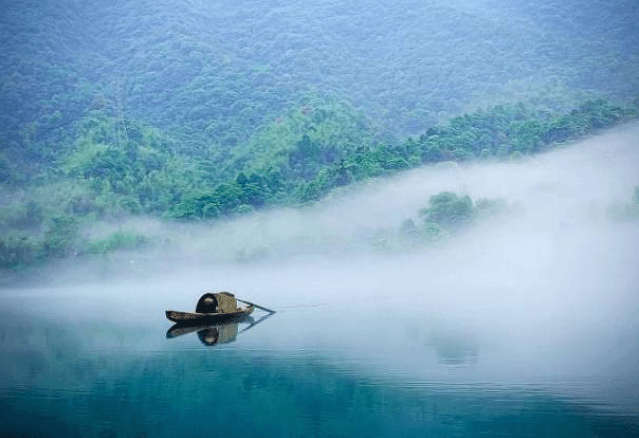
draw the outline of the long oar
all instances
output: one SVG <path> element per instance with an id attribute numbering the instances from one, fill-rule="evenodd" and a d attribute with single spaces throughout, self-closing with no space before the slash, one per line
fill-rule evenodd
<path id="1" fill-rule="evenodd" d="M 269 309 L 251 302 L 246 301 L 244 300 L 238 299 L 236 300 L 252 306 L 271 313 L 276 313 L 276 311 Z"/>

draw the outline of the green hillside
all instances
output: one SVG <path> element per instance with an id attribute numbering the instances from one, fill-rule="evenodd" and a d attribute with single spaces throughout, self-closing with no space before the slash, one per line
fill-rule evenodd
<path id="1" fill-rule="evenodd" d="M 525 2 L 456 2 L 404 0 L 392 3 L 373 0 L 311 4 L 298 1 L 169 2 L 125 1 L 94 3 L 43 0 L 8 3 L 0 19 L 1 56 L 0 137 L 7 161 L 18 160 L 29 175 L 50 158 L 49 151 L 73 140 L 74 123 L 91 110 L 99 110 L 116 119 L 137 120 L 157 127 L 180 140 L 182 152 L 214 155 L 249 141 L 259 128 L 271 123 L 310 93 L 336 95 L 373 119 L 379 135 L 414 135 L 452 116 L 479 107 L 524 100 L 549 109 L 568 109 L 589 94 L 628 102 L 639 93 L 639 80 L 635 72 L 639 61 L 638 10 L 633 1 L 580 3 L 547 1 L 537 8 Z"/>
<path id="2" fill-rule="evenodd" d="M 358 0 L 350 2 L 252 1 L 187 2 L 127 0 L 89 4 L 75 0 L 5 2 L 0 19 L 0 224 L 0 267 L 18 266 L 61 256 L 144 244 L 144 236 L 115 235 L 96 242 L 82 233 L 87 224 L 141 214 L 172 219 L 201 220 L 231 217 L 268 207 L 316 201 L 337 187 L 429 163 L 483 159 L 506 159 L 543 151 L 637 116 L 639 48 L 639 10 L 633 1 L 576 3 L 546 0 L 537 3 L 482 0 L 471 2 Z"/>

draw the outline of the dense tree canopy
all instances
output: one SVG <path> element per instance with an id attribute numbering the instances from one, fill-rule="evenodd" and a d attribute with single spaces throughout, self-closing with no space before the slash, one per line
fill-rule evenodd
<path id="1" fill-rule="evenodd" d="M 146 244 L 145 238 L 124 233 L 96 238 L 82 234 L 86 224 L 133 215 L 150 215 L 171 220 L 213 220 L 241 215 L 273 206 L 316 202 L 338 187 L 411 168 L 448 161 L 506 160 L 544 151 L 637 116 L 639 38 L 637 9 L 632 1 L 579 3 L 544 0 L 541 8 L 519 0 L 506 3 L 486 0 L 472 2 L 359 0 L 312 3 L 298 1 L 192 1 L 183 3 L 121 0 L 88 4 L 72 0 L 43 0 L 6 3 L 0 16 L 0 188 L 0 266 L 17 266 L 51 258 Z M 469 205 L 466 199 L 443 201 L 430 207 L 426 227 L 449 227 L 444 211 Z"/>
<path id="2" fill-rule="evenodd" d="M 377 141 L 363 118 L 350 107 L 328 102 L 309 109 L 308 105 L 290 111 L 287 117 L 275 122 L 245 147 L 236 149 L 220 170 L 211 159 L 184 154 L 177 141 L 151 126 L 127 120 L 122 122 L 99 113 L 90 113 L 77 124 L 77 137 L 70 147 L 52 152 L 51 167 L 41 171 L 26 190 L 16 190 L 0 210 L 0 261 L 4 267 L 33 263 L 38 260 L 78 253 L 97 253 L 149 243 L 144 236 L 117 233 L 101 240 L 89 239 L 81 233 L 83 223 L 113 219 L 126 215 L 146 214 L 184 220 L 208 220 L 245 214 L 271 206 L 300 204 L 319 200 L 336 188 L 366 179 L 386 175 L 417 166 L 445 161 L 504 160 L 552 149 L 565 142 L 636 116 L 637 108 L 617 106 L 600 100 L 587 102 L 569 113 L 559 114 L 529 110 L 524 105 L 498 107 L 453 118 L 448 124 L 432 127 L 418 137 L 395 143 Z M 473 220 L 476 216 L 497 211 L 503 206 L 497 201 L 481 200 L 474 203 L 468 198 L 445 192 L 433 197 L 420 215 L 423 224 L 414 228 L 436 240 Z M 404 232 L 409 234 L 414 231 L 410 223 L 405 223 Z M 623 207 L 626 217 L 634 214 L 631 207 Z"/>
<path id="3" fill-rule="evenodd" d="M 376 0 L 306 2 L 300 1 L 222 1 L 158 2 L 146 0 L 84 3 L 71 0 L 14 1 L 4 5 L 0 21 L 0 40 L 2 44 L 0 88 L 0 177 L 15 183 L 30 177 L 49 164 L 51 151 L 74 142 L 77 123 L 90 111 L 100 111 L 118 123 L 122 133 L 126 133 L 125 120 L 135 120 L 158 128 L 180 142 L 180 151 L 224 163 L 237 146 L 244 146 L 308 95 L 335 96 L 362 111 L 371 121 L 378 137 L 415 135 L 462 112 L 525 100 L 536 108 L 563 111 L 593 96 L 629 102 L 639 94 L 636 67 L 639 63 L 639 14 L 634 1 L 540 2 L 476 0 L 472 2 L 403 0 L 396 2 Z M 19 164 L 20 172 L 13 172 L 6 163 Z"/>

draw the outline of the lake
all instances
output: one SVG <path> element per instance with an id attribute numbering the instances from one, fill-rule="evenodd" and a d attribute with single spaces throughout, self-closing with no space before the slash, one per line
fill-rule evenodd
<path id="1" fill-rule="evenodd" d="M 5 290 L 1 299 L 0 338 L 0 431 L 3 436 L 115 437 L 198 436 L 525 436 L 600 437 L 639 436 L 639 363 L 637 303 L 628 297 L 636 291 L 618 282 L 607 291 L 582 289 L 594 279 L 586 272 L 576 286 L 581 300 L 560 285 L 543 290 L 540 281 L 498 286 L 496 282 L 477 280 L 477 287 L 417 267 L 429 258 L 428 253 L 397 257 L 363 257 L 357 260 L 308 260 L 282 265 L 237 265 L 162 277 L 142 276 L 135 279 L 88 284 Z M 260 322 L 267 313 L 256 310 L 252 327 L 247 321 L 197 332 L 167 334 L 172 325 L 164 316 L 165 308 L 192 311 L 201 292 L 210 288 L 214 278 L 232 278 L 238 295 L 279 311 Z M 465 277 L 462 262 L 459 279 Z"/>

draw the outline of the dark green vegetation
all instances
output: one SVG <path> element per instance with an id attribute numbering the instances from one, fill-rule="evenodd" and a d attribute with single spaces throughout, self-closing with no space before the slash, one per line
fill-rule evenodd
<path id="1" fill-rule="evenodd" d="M 142 214 L 173 219 L 199 220 L 231 217 L 277 205 L 294 205 L 318 200 L 337 187 L 428 163 L 482 159 L 509 159 L 546 150 L 636 116 L 639 84 L 634 68 L 639 62 L 639 18 L 634 2 L 556 2 L 500 4 L 487 0 L 472 3 L 401 1 L 308 2 L 196 1 L 179 4 L 124 0 L 86 5 L 80 1 L 18 1 L 4 5 L 0 22 L 0 226 L 0 267 L 13 267 L 71 254 L 105 252 L 148 244 L 146 239 L 127 229 L 88 235 L 87 225 Z"/>
<path id="2" fill-rule="evenodd" d="M 396 235 L 389 235 L 376 242 L 376 246 L 382 249 L 391 249 L 396 248 L 403 249 L 407 246 L 415 246 L 434 245 L 445 241 L 466 230 L 471 225 L 479 221 L 505 213 L 517 211 L 517 205 L 508 205 L 504 199 L 480 199 L 475 202 L 467 195 L 461 196 L 451 192 L 442 192 L 429 198 L 428 205 L 419 211 L 417 219 L 409 218 L 403 222 Z"/>
<path id="3" fill-rule="evenodd" d="M 0 262 L 3 267 L 24 265 L 48 258 L 84 253 L 100 253 L 115 249 L 135 248 L 148 242 L 144 237 L 121 230 L 112 235 L 93 238 L 82 233 L 83 225 L 97 221 L 109 221 L 128 215 L 148 214 L 170 218 L 196 220 L 235 216 L 276 205 L 291 205 L 318 200 L 335 188 L 373 177 L 387 175 L 427 163 L 514 158 L 550 149 L 562 143 L 636 116 L 636 108 L 623 108 L 601 100 L 590 101 L 569 113 L 560 115 L 530 110 L 522 106 L 499 107 L 454 118 L 446 125 L 431 128 L 418 137 L 399 143 L 386 143 L 375 140 L 360 117 L 334 103 L 292 110 L 288 117 L 255 136 L 256 140 L 234 150 L 225 167 L 217 172 L 211 161 L 181 153 L 178 143 L 155 129 L 139 123 L 127 122 L 125 134 L 115 120 L 92 113 L 77 125 L 78 136 L 69 150 L 61 150 L 51 162 L 58 165 L 41 173 L 28 184 L 10 193 L 9 200 L 0 210 L 0 227 L 3 231 L 0 243 Z M 431 211 L 422 230 L 433 239 L 465 221 L 464 217 L 452 218 Z M 468 204 L 469 218 L 475 214 L 472 201 L 462 199 L 455 208 Z M 219 181 L 220 175 L 227 175 L 228 180 Z"/>
<path id="4" fill-rule="evenodd" d="M 564 1 L 544 0 L 539 2 L 478 0 L 473 2 L 403 0 L 391 3 L 379 0 L 327 1 L 316 4 L 300 1 L 196 1 L 179 3 L 148 1 L 83 2 L 42 0 L 4 3 L 0 26 L 2 47 L 1 140 L 7 147 L 20 146 L 22 159 L 46 158 L 38 144 L 54 145 L 66 139 L 74 124 L 89 108 L 103 110 L 119 120 L 141 120 L 178 136 L 195 153 L 206 153 L 211 144 L 225 150 L 248 140 L 260 126 L 267 126 L 310 91 L 339 96 L 364 110 L 384 133 L 415 134 L 467 108 L 528 99 L 554 109 L 565 109 L 586 93 L 626 101 L 639 93 L 639 81 L 635 73 L 639 60 L 638 13 L 635 1 Z"/>

